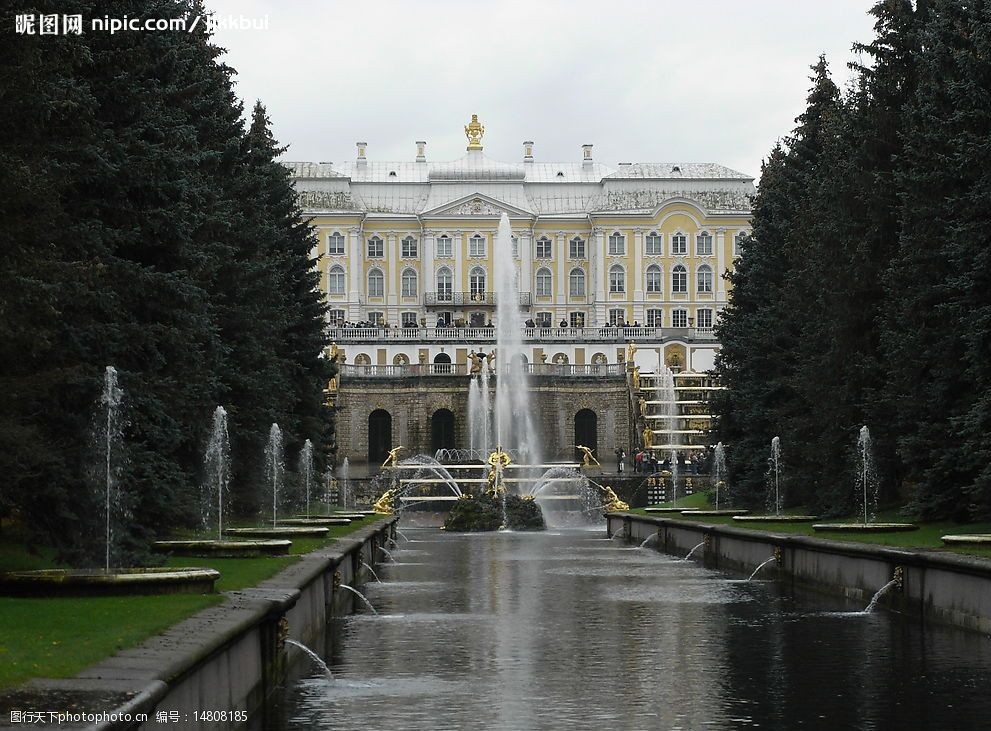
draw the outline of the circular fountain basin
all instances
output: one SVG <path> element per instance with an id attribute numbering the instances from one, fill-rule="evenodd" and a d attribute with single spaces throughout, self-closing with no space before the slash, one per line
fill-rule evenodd
<path id="1" fill-rule="evenodd" d="M 991 546 L 991 534 L 953 534 L 940 537 L 944 544 L 950 546 Z"/>
<path id="2" fill-rule="evenodd" d="M 694 516 L 743 516 L 748 514 L 749 510 L 721 509 L 690 509 L 690 510 L 681 510 L 681 515 Z"/>
<path id="3" fill-rule="evenodd" d="M 819 519 L 819 516 L 807 515 L 758 515 L 754 516 L 738 513 L 732 517 L 734 521 L 745 522 L 764 522 L 773 523 L 796 522 L 813 522 Z"/>
<path id="4" fill-rule="evenodd" d="M 896 532 L 905 532 L 917 530 L 920 527 L 916 524 L 904 523 L 828 523 L 826 524 L 814 524 L 812 527 L 814 531 L 824 531 L 854 533 L 873 533 Z"/>
<path id="5" fill-rule="evenodd" d="M 128 568 L 112 569 L 108 572 L 101 569 L 53 569 L 11 572 L 0 575 L 0 595 L 23 597 L 62 597 L 169 594 L 201 594 L 214 592 L 214 583 L 220 578 L 220 572 L 209 568 L 155 568 Z"/>
<path id="6" fill-rule="evenodd" d="M 351 524 L 351 519 L 335 517 L 296 517 L 294 518 L 283 519 L 278 521 L 279 525 L 294 526 L 343 526 Z"/>
<path id="7" fill-rule="evenodd" d="M 271 526 L 269 527 L 241 528 L 225 529 L 224 534 L 236 537 L 254 537 L 263 538 L 324 537 L 329 533 L 329 528 L 321 526 Z"/>
<path id="8" fill-rule="evenodd" d="M 254 558 L 264 556 L 288 555 L 292 544 L 290 540 L 272 540 L 252 540 L 236 541 L 214 540 L 177 540 L 155 541 L 152 548 L 156 551 L 180 556 L 199 557 L 246 558 Z"/>

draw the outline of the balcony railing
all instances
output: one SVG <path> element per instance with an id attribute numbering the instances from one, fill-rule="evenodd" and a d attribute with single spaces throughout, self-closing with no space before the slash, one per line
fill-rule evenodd
<path id="1" fill-rule="evenodd" d="M 364 365 L 342 364 L 340 372 L 343 379 L 353 378 L 368 379 L 407 378 L 433 376 L 469 376 L 469 364 L 429 363 L 427 364 L 393 365 Z M 545 363 L 541 364 L 526 364 L 525 371 L 534 376 L 584 377 L 591 376 L 622 376 L 626 373 L 624 364 L 591 364 L 581 365 Z"/>
<path id="2" fill-rule="evenodd" d="M 468 292 L 454 292 L 441 291 L 437 292 L 424 292 L 424 305 L 429 306 L 445 307 L 450 306 L 495 306 L 497 302 L 497 293 L 488 291 Z M 524 307 L 530 307 L 532 300 L 531 293 L 521 292 L 519 296 L 519 304 Z"/>
<path id="3" fill-rule="evenodd" d="M 675 339 L 680 340 L 715 340 L 714 328 L 600 327 L 570 328 L 549 327 L 545 328 L 536 327 L 532 328 L 523 327 L 521 333 L 524 341 L 537 343 L 552 342 L 590 343 L 659 342 Z M 487 327 L 419 327 L 397 328 L 369 327 L 365 328 L 345 327 L 330 327 L 327 334 L 330 339 L 339 343 L 356 342 L 463 342 L 496 341 L 496 329 Z"/>

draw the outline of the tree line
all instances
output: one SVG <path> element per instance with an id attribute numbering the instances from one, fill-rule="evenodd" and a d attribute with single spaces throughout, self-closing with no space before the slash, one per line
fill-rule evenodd
<path id="1" fill-rule="evenodd" d="M 257 510 L 265 440 L 271 423 L 279 422 L 291 451 L 307 438 L 325 447 L 331 428 L 322 393 L 333 367 L 323 356 L 325 308 L 315 267 L 316 238 L 302 213 L 263 105 L 256 103 L 248 121 L 233 88 L 233 73 L 201 22 L 195 32 L 85 32 L 80 35 L 14 35 L 14 10 L 3 12 L 5 40 L 0 49 L 0 208 L 0 517 L 12 515 L 41 542 L 55 546 L 63 558 L 84 563 L 93 550 L 93 517 L 104 513 L 93 493 L 93 421 L 106 365 L 116 366 L 125 395 L 127 460 L 120 476 L 128 519 L 119 526 L 118 544 L 137 557 L 156 535 L 197 522 L 203 454 L 213 410 L 219 403 L 229 412 L 234 472 L 232 509 L 246 515 Z M 63 0 L 46 12 L 83 16 L 173 18 L 206 13 L 198 0 Z"/>
<path id="2" fill-rule="evenodd" d="M 925 519 L 991 519 L 991 168 L 991 3 L 954 0 L 883 0 L 874 5 L 875 39 L 854 47 L 861 55 L 848 88 L 836 88 L 824 57 L 813 67 L 807 107 L 794 128 L 766 157 L 753 207 L 753 229 L 731 274 L 732 296 L 717 328 L 722 347 L 715 369 L 729 389 L 717 400 L 718 436 L 729 446 L 731 485 L 740 501 L 752 507 L 764 504 L 769 441 L 780 434 L 789 503 L 832 515 L 852 512 L 854 499 L 853 454 L 860 426 L 868 423 L 874 438 L 883 498 Z"/>

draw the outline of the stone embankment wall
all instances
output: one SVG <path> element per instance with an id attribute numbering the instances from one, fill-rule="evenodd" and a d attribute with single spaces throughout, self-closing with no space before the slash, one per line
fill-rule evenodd
<path id="1" fill-rule="evenodd" d="M 657 536 L 649 545 L 667 553 L 683 556 L 700 542 L 705 544 L 697 554 L 708 567 L 749 573 L 772 556 L 777 560 L 762 571 L 762 577 L 775 576 L 793 586 L 844 596 L 864 604 L 886 583 L 897 577 L 900 583 L 880 601 L 882 606 L 928 620 L 991 634 L 991 561 L 975 557 L 839 541 L 700 523 L 690 523 L 663 518 L 623 513 L 607 515 L 607 534 L 623 533 L 628 541 L 641 543 L 653 534 Z"/>

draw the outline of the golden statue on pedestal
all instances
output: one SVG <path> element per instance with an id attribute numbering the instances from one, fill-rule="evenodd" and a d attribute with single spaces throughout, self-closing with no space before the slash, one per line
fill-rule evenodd
<path id="1" fill-rule="evenodd" d="M 640 416 L 645 418 L 647 414 L 647 403 L 644 397 L 641 396 L 638 400 L 638 404 Z"/>
<path id="2" fill-rule="evenodd" d="M 481 139 L 484 134 L 484 126 L 478 122 L 478 114 L 472 114 L 471 121 L 464 129 L 466 135 L 469 143 L 467 147 L 467 151 L 478 150 L 482 150 Z"/>
<path id="3" fill-rule="evenodd" d="M 595 465 L 600 465 L 600 462 L 594 457 L 592 449 L 582 445 L 575 445 L 577 449 L 583 453 L 583 461 L 581 467 L 586 468 Z"/>
<path id="4" fill-rule="evenodd" d="M 635 391 L 640 391 L 640 370 L 639 366 L 635 366 L 631 372 L 631 378 L 632 386 Z"/>
<path id="5" fill-rule="evenodd" d="M 489 456 L 487 461 L 491 468 L 487 475 L 488 491 L 491 495 L 496 495 L 505 488 L 501 485 L 501 471 L 512 462 L 510 455 L 503 450 L 501 444 Z"/>
<path id="6" fill-rule="evenodd" d="M 653 432 L 648 424 L 644 429 L 642 433 L 643 446 L 648 449 L 653 446 Z"/>
<path id="7" fill-rule="evenodd" d="M 401 445 L 393 449 L 389 450 L 388 455 L 382 465 L 383 469 L 390 466 L 395 467 L 398 461 L 399 453 L 405 448 Z"/>
<path id="8" fill-rule="evenodd" d="M 389 489 L 372 505 L 372 509 L 379 514 L 394 514 L 393 502 L 396 494 L 396 489 Z"/>
<path id="9" fill-rule="evenodd" d="M 617 512 L 629 510 L 629 505 L 618 497 L 611 487 L 607 486 L 598 486 L 603 496 L 603 510 L 607 512 Z"/>
<path id="10" fill-rule="evenodd" d="M 467 356 L 471 364 L 469 372 L 472 375 L 481 373 L 483 359 L 483 355 L 473 352 L 469 352 L 468 356 Z"/>
<path id="11" fill-rule="evenodd" d="M 633 341 L 629 341 L 627 351 L 626 359 L 628 363 L 632 364 L 634 360 L 634 357 L 637 351 L 637 347 Z"/>

